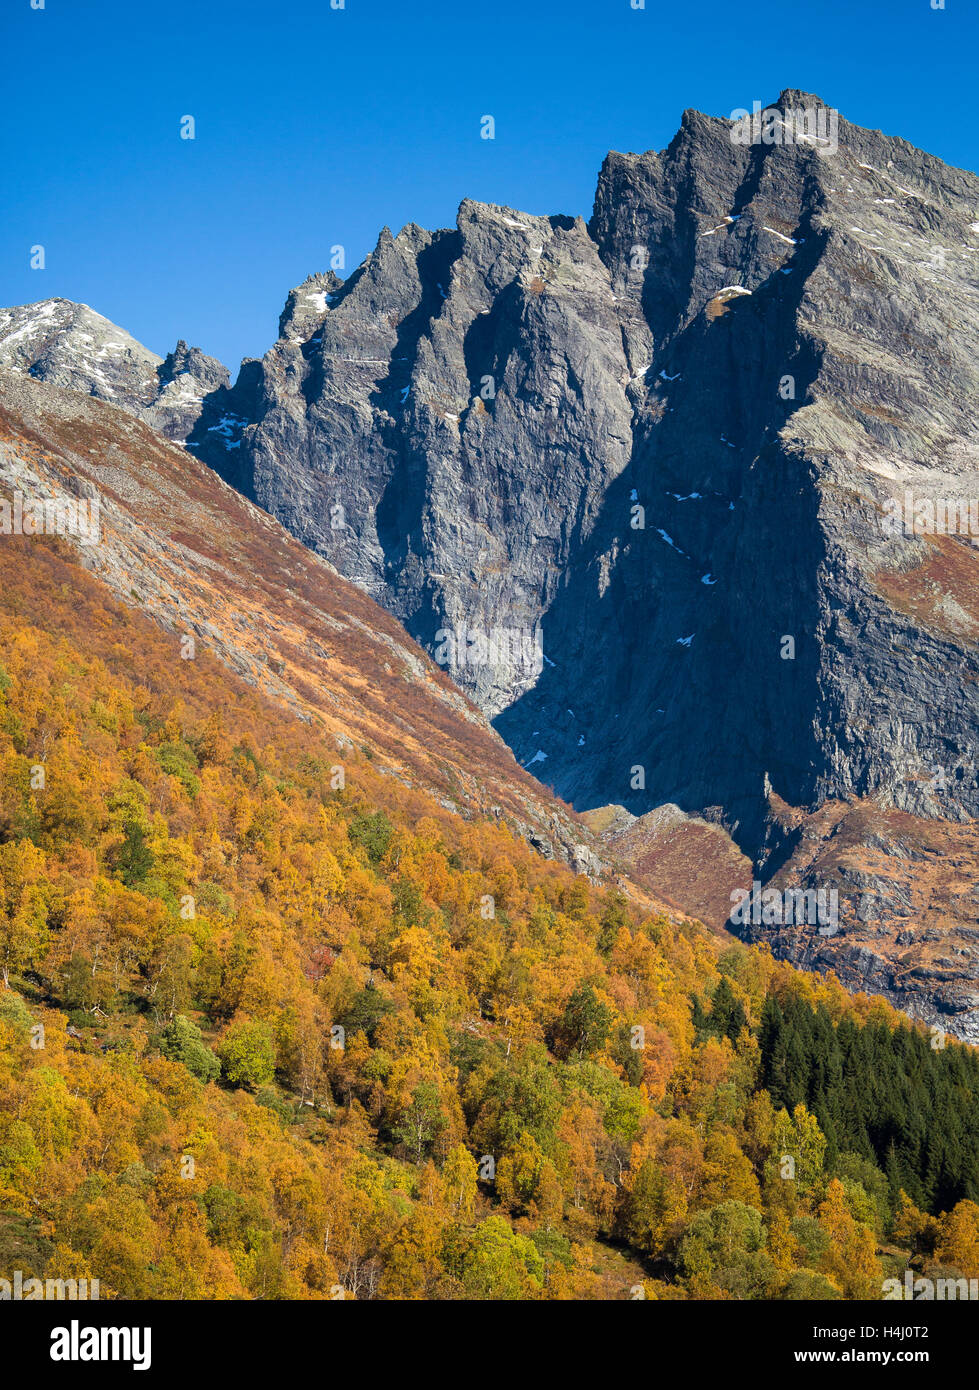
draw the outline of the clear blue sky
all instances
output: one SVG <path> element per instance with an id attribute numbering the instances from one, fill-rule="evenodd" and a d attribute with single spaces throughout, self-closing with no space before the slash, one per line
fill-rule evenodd
<path id="1" fill-rule="evenodd" d="M 508 204 L 528 212 L 590 214 L 597 173 L 606 151 L 664 148 L 688 106 L 720 116 L 793 87 L 816 93 L 850 120 L 906 138 L 956 165 L 976 169 L 976 0 L 947 0 L 944 12 L 924 0 L 823 0 L 810 4 L 651 0 L 638 12 L 625 0 L 350 0 L 339 11 L 326 0 L 50 0 L 39 11 L 26 0 L 3 0 L 0 33 L 4 78 L 0 304 L 16 304 L 57 295 L 85 301 L 162 354 L 181 336 L 230 363 L 267 350 L 288 289 L 327 264 L 331 244 L 346 246 L 348 272 L 374 245 L 381 225 L 450 226 L 462 196 Z M 47 269 L 28 269 L 29 247 L 45 245 Z M 478 138 L 483 114 L 496 117 L 496 140 Z M 196 119 L 196 140 L 179 139 L 180 117 Z"/>

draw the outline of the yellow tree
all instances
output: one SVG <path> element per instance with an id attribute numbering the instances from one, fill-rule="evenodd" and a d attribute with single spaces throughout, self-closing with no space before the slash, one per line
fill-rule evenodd
<path id="1" fill-rule="evenodd" d="M 477 1185 L 478 1168 L 475 1160 L 463 1144 L 459 1144 L 449 1150 L 443 1169 L 442 1176 L 446 1197 L 450 1210 L 457 1221 L 465 1223 L 473 1219 Z"/>
<path id="2" fill-rule="evenodd" d="M 941 1217 L 935 1254 L 938 1260 L 959 1270 L 968 1278 L 979 1278 L 979 1206 L 968 1200 L 962 1200 L 952 1210 Z"/>
<path id="3" fill-rule="evenodd" d="M 750 1206 L 757 1207 L 761 1205 L 759 1185 L 750 1162 L 741 1149 L 733 1132 L 721 1126 L 709 1135 L 705 1145 L 700 1200 L 703 1205 L 714 1205 L 730 1199 L 738 1200 Z"/>
<path id="4" fill-rule="evenodd" d="M 45 855 L 27 839 L 0 845 L 0 974 L 5 989 L 9 986 L 9 976 L 39 963 L 48 942 L 47 913 L 48 894 Z"/>
<path id="5" fill-rule="evenodd" d="M 845 1189 L 839 1179 L 834 1179 L 828 1184 L 825 1201 L 818 1207 L 818 1221 L 829 1237 L 830 1244 L 823 1261 L 825 1270 L 842 1288 L 846 1297 L 856 1299 L 880 1299 L 882 1295 L 883 1273 L 876 1256 L 875 1238 L 869 1228 L 855 1221 L 847 1206 Z"/>

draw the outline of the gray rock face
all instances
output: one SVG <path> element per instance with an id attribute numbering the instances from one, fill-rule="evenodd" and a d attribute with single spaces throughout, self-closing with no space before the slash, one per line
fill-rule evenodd
<path id="1" fill-rule="evenodd" d="M 580 219 L 527 217 L 509 209 L 463 202 L 455 230 L 430 234 L 410 225 L 393 238 L 386 228 L 366 263 L 344 284 L 316 275 L 289 296 L 279 341 L 260 364 L 257 423 L 244 431 L 241 461 L 249 473 L 228 472 L 238 486 L 400 618 L 491 715 L 534 685 L 544 664 L 538 629 L 573 558 L 594 525 L 605 493 L 629 462 L 632 410 L 624 391 L 631 373 L 607 270 Z"/>
<path id="2" fill-rule="evenodd" d="M 156 396 L 159 358 L 125 332 L 87 306 L 63 299 L 53 299 L 0 311 L 0 365 L 58 386 L 118 404 L 134 413 L 149 405 Z"/>
<path id="3" fill-rule="evenodd" d="M 691 811 L 719 805 L 737 840 L 756 858 L 764 855 L 769 790 L 795 805 L 818 805 L 831 796 L 867 796 L 922 815 L 973 816 L 979 806 L 974 754 L 979 707 L 975 554 L 968 537 L 888 535 L 892 498 L 979 498 L 975 435 L 979 326 L 976 281 L 979 181 L 905 144 L 840 122 L 838 152 L 821 155 L 813 144 L 738 146 L 728 123 L 688 112 L 678 137 L 663 155 L 610 156 L 602 173 L 591 227 L 617 296 L 636 306 L 651 338 L 651 367 L 636 391 L 630 466 L 606 493 L 601 515 L 545 619 L 546 648 L 558 663 L 497 721 L 519 755 L 545 749 L 547 778 L 579 805 L 603 794 L 637 812 L 668 799 Z M 786 92 L 779 107 L 813 105 L 816 99 Z"/>

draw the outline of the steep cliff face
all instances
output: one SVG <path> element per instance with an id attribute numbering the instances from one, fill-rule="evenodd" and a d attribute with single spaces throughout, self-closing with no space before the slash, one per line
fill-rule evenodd
<path id="1" fill-rule="evenodd" d="M 975 814 L 978 790 L 972 753 L 977 717 L 973 549 L 964 538 L 889 536 L 881 512 L 890 496 L 979 496 L 974 434 L 977 350 L 974 223 L 979 182 L 899 142 L 840 123 L 838 152 L 821 154 L 814 145 L 733 145 L 729 123 L 690 114 L 665 155 L 610 156 L 601 178 L 592 229 L 619 296 L 635 301 L 652 336 L 652 363 L 637 410 L 633 456 L 545 624 L 547 648 L 558 663 L 498 723 L 519 753 L 532 750 L 532 728 L 549 729 L 548 773 L 566 796 L 587 801 L 600 787 L 636 812 L 667 800 L 692 810 L 721 804 L 738 840 L 761 853 L 770 787 L 792 804 L 814 804 L 829 796 L 870 795 L 923 814 Z M 645 510 L 644 529 L 629 529 L 632 493 Z M 933 765 L 947 769 L 943 788 L 932 783 Z M 573 693 L 557 672 L 580 672 Z M 814 101 L 788 92 L 786 108 Z M 588 659 L 603 632 L 601 663 Z"/>
<path id="2" fill-rule="evenodd" d="M 318 275 L 292 293 L 283 317 L 280 340 L 261 362 L 257 422 L 241 436 L 241 459 L 201 452 L 309 545 L 400 617 L 418 640 L 440 654 L 456 679 L 492 715 L 533 685 L 544 663 L 535 635 L 575 556 L 594 525 L 606 492 L 629 462 L 632 412 L 624 390 L 631 374 L 607 271 L 581 219 L 528 217 L 505 208 L 463 202 L 456 229 L 431 235 L 414 226 L 382 235 L 374 252 L 346 284 Z M 492 660 L 481 657 L 480 634 L 493 640 Z"/>

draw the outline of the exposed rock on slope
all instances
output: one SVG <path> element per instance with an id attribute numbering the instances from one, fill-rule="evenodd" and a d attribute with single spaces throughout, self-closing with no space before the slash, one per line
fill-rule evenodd
<path id="1" fill-rule="evenodd" d="M 629 874 L 666 901 L 721 932 L 727 924 L 732 910 L 732 892 L 737 889 L 749 890 L 752 882 L 752 865 L 720 825 L 702 818 L 685 815 L 676 805 L 667 804 L 636 818 L 620 807 L 608 807 L 584 813 L 582 818 L 598 836 L 607 854 L 623 865 Z"/>
<path id="2" fill-rule="evenodd" d="M 851 990 L 883 995 L 912 1016 L 979 1045 L 979 823 L 952 824 L 865 802 L 829 801 L 809 817 L 776 802 L 773 811 L 785 835 L 787 859 L 767 881 L 766 889 L 835 893 L 838 912 L 836 930 L 826 936 L 810 924 L 799 926 L 765 922 L 747 924 L 740 934 L 749 941 L 768 941 L 777 955 L 807 969 L 835 972 Z"/>
<path id="3" fill-rule="evenodd" d="M 120 328 L 85 305 L 62 299 L 53 299 L 0 311 L 0 366 L 51 384 L 104 400 L 146 420 L 168 438 L 183 442 L 206 410 L 204 399 L 229 382 L 228 371 L 219 362 L 181 341 L 165 360 L 158 357 Z"/>
<path id="4" fill-rule="evenodd" d="M 135 412 L 149 406 L 156 396 L 159 358 L 121 329 L 85 305 L 62 299 L 52 299 L 0 311 L 0 365 L 61 387 L 111 401 Z"/>
<path id="5" fill-rule="evenodd" d="M 389 773 L 430 791 L 459 813 L 505 819 L 524 837 L 583 871 L 601 872 L 590 832 L 519 768 L 485 718 L 382 609 L 216 477 L 213 472 L 143 424 L 109 405 L 0 370 L 0 498 L 99 499 L 100 543 L 86 545 L 67 535 L 78 562 L 119 598 L 173 633 L 175 662 L 188 638 L 253 686 L 306 720 L 315 720 L 335 734 L 338 748 L 365 747 Z M 23 563 L 23 551 L 0 544 L 0 563 Z"/>

